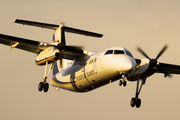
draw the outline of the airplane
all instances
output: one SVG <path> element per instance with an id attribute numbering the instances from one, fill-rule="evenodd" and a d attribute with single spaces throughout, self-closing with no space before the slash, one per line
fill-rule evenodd
<path id="1" fill-rule="evenodd" d="M 87 31 L 70 27 L 68 27 L 63 24 L 58 25 L 46 23 L 30 21 L 26 20 L 17 19 L 12 22 L 25 25 L 29 25 L 38 27 L 50 29 L 54 30 L 53 41 L 50 43 L 38 41 L 21 38 L 3 34 L 0 34 L 0 43 L 6 45 L 10 46 L 10 51 L 16 48 L 37 54 L 35 60 L 36 64 L 41 66 L 45 66 L 43 81 L 40 82 L 37 90 L 47 92 L 49 88 L 49 83 L 46 81 L 51 71 L 53 71 L 53 75 L 50 80 L 50 84 L 58 90 L 60 88 L 71 91 L 76 92 L 87 92 L 119 80 L 119 86 L 126 86 L 128 81 L 137 82 L 135 96 L 131 99 L 130 103 L 131 107 L 135 107 L 140 108 L 141 104 L 141 100 L 139 97 L 142 87 L 146 83 L 146 79 L 152 75 L 156 73 L 160 73 L 164 74 L 164 77 L 172 77 L 172 74 L 180 74 L 180 66 L 176 65 L 158 62 L 159 57 L 167 50 L 168 46 L 167 43 L 160 51 L 155 59 L 150 57 L 139 47 L 135 48 L 146 58 L 144 59 L 138 59 L 134 58 L 130 51 L 123 47 L 112 47 L 103 51 L 98 53 L 90 51 L 84 50 L 84 46 L 70 46 L 66 45 L 65 32 L 99 38 L 103 37 L 103 34 Z"/>

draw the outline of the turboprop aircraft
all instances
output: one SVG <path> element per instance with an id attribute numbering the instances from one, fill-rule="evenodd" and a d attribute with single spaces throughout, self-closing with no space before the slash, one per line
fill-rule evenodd
<path id="1" fill-rule="evenodd" d="M 101 38 L 104 35 L 96 33 L 65 26 L 62 24 L 58 25 L 36 22 L 24 20 L 17 19 L 12 22 L 25 25 L 29 25 L 44 28 L 51 29 L 55 31 L 53 35 L 53 42 L 50 43 L 32 40 L 10 36 L 8 35 L 0 34 L 0 43 L 6 45 L 10 46 L 10 51 L 16 48 L 37 54 L 35 61 L 37 65 L 45 66 L 45 69 L 43 81 L 40 82 L 38 86 L 38 90 L 46 92 L 48 91 L 49 85 L 47 79 L 52 68 L 53 70 L 53 75 L 50 80 L 50 84 L 58 90 L 60 88 L 76 92 L 87 92 L 95 89 L 105 85 L 112 82 L 119 80 L 119 86 L 123 85 L 125 87 L 127 84 L 126 80 L 130 81 L 137 82 L 135 96 L 131 99 L 130 104 L 133 108 L 135 105 L 138 109 L 141 105 L 141 100 L 139 97 L 140 92 L 142 87 L 145 83 L 147 78 L 155 73 L 160 73 L 164 74 L 164 77 L 171 77 L 171 74 L 180 74 L 180 66 L 158 62 L 158 58 L 168 49 L 168 45 L 164 46 L 155 59 L 150 58 L 140 47 L 137 47 L 137 51 L 138 51 L 147 59 L 135 59 L 132 55 L 130 51 L 125 48 L 121 47 L 113 47 L 105 50 L 99 53 L 84 50 L 84 46 L 70 46 L 66 45 L 65 32 L 73 33 L 88 36 Z"/>

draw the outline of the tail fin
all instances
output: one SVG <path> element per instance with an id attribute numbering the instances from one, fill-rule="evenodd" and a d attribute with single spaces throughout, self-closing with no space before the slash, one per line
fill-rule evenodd
<path id="1" fill-rule="evenodd" d="M 59 50 L 62 56 L 61 55 L 60 60 L 57 60 L 54 66 L 53 71 L 53 75 L 54 75 L 61 71 L 61 69 L 63 69 L 61 65 L 62 64 L 63 52 L 64 48 L 67 47 L 65 41 L 65 32 L 67 32 L 83 35 L 94 37 L 102 37 L 103 35 L 101 34 L 87 31 L 78 29 L 65 26 L 63 24 L 59 25 L 44 23 L 30 21 L 17 19 L 12 22 L 21 24 L 25 25 L 28 25 L 44 28 L 55 30 L 53 37 L 53 40 L 57 46 L 56 46 Z M 72 48 L 77 48 L 75 47 L 71 47 L 70 51 L 71 50 L 72 50 Z M 74 50 L 78 50 L 77 49 L 73 49 L 73 52 Z"/>
<path id="2" fill-rule="evenodd" d="M 58 43 L 56 44 L 63 42 L 61 40 L 61 36 L 62 32 L 61 34 L 61 27 L 64 25 L 62 25 L 56 29 L 53 35 L 53 42 L 56 43 Z M 60 60 L 57 60 L 55 64 L 54 63 L 53 72 L 53 76 L 60 72 L 63 68 L 60 67 Z M 62 60 L 63 62 L 63 59 Z"/>

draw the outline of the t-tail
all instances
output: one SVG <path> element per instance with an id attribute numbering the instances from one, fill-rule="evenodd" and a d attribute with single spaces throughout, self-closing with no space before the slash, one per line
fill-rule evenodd
<path id="1" fill-rule="evenodd" d="M 13 22 L 25 25 L 29 25 L 38 27 L 50 29 L 55 30 L 53 37 L 53 43 L 48 44 L 48 43 L 43 44 L 43 43 L 39 45 L 43 45 L 44 45 L 44 49 L 38 53 L 37 57 L 36 58 L 36 64 L 39 65 L 44 65 L 52 63 L 54 64 L 53 71 L 53 75 L 57 74 L 59 72 L 64 68 L 63 65 L 63 59 L 74 60 L 78 54 L 80 54 L 82 55 L 84 51 L 82 46 L 67 46 L 66 43 L 65 36 L 65 32 L 73 33 L 83 35 L 94 37 L 102 37 L 103 35 L 101 34 L 87 31 L 74 28 L 65 26 L 64 24 L 57 25 L 53 24 L 43 23 L 30 21 L 17 19 L 14 21 Z M 41 47 L 43 46 L 39 46 Z"/>

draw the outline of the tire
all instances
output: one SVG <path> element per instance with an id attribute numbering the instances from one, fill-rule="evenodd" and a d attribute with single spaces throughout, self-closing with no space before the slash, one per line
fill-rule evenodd
<path id="1" fill-rule="evenodd" d="M 42 82 L 40 82 L 38 86 L 38 90 L 41 92 L 42 91 L 44 87 L 44 83 Z"/>
<path id="2" fill-rule="evenodd" d="M 141 105 L 141 99 L 138 98 L 136 101 L 136 106 L 138 109 Z"/>
<path id="3" fill-rule="evenodd" d="M 119 82 L 119 86 L 121 86 L 123 84 L 121 79 Z"/>
<path id="4" fill-rule="evenodd" d="M 131 107 L 134 107 L 136 104 L 136 98 L 132 98 L 130 103 Z"/>
<path id="5" fill-rule="evenodd" d="M 125 80 L 123 83 L 124 88 L 125 86 L 126 88 L 127 83 Z"/>
<path id="6" fill-rule="evenodd" d="M 49 88 L 49 84 L 47 83 L 45 83 L 44 86 L 44 92 L 47 92 Z"/>

